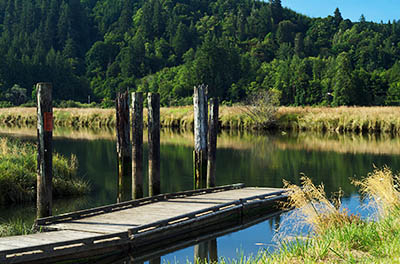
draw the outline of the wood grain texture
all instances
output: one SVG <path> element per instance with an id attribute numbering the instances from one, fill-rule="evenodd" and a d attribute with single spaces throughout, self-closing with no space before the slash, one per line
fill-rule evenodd
<path id="1" fill-rule="evenodd" d="M 111 208 L 96 215 L 67 220 L 64 218 L 52 217 L 62 222 L 52 222 L 50 217 L 44 221 L 38 220 L 45 227 L 58 230 L 53 232 L 42 233 L 25 236 L 0 238 L 0 263 L 21 263 L 29 261 L 36 263 L 50 258 L 65 259 L 73 257 L 110 252 L 114 250 L 135 250 L 135 252 L 148 252 L 165 247 L 211 233 L 219 232 L 225 229 L 231 229 L 246 224 L 242 221 L 254 221 L 255 217 L 264 217 L 266 212 L 276 211 L 275 202 L 285 197 L 282 189 L 268 188 L 235 188 L 222 191 L 216 187 L 213 192 L 205 190 L 166 195 L 162 199 L 146 198 L 141 199 L 147 204 L 125 202 L 126 209 L 112 211 L 114 204 L 104 208 Z M 119 209 L 120 204 L 114 206 Z"/>
<path id="2" fill-rule="evenodd" d="M 52 154 L 53 149 L 52 136 L 52 130 L 53 124 L 52 115 L 53 111 L 52 102 L 52 83 L 39 83 L 36 85 L 37 91 L 37 133 L 38 143 L 37 166 L 37 218 L 52 216 Z"/>

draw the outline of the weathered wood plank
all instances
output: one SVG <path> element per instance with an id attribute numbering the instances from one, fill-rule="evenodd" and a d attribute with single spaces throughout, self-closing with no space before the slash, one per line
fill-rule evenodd
<path id="1" fill-rule="evenodd" d="M 51 225 L 50 227 L 58 229 L 84 230 L 94 232 L 104 233 L 121 232 L 133 227 L 170 218 L 181 216 L 192 212 L 235 201 L 241 199 L 245 199 L 249 197 L 259 197 L 256 195 L 265 195 L 265 190 L 269 193 L 273 189 L 253 188 L 248 190 L 244 189 L 215 193 L 205 194 L 201 196 L 196 196 L 171 199 L 167 201 L 163 201 L 136 208 L 132 208 L 108 214 L 103 214 L 78 220 L 71 221 L 67 223 L 57 224 Z"/>
<path id="2" fill-rule="evenodd" d="M 47 224 L 63 221 L 68 221 L 73 219 L 77 219 L 91 215 L 93 216 L 96 215 L 109 213 L 134 207 L 138 207 L 165 200 L 174 198 L 181 197 L 193 196 L 202 195 L 206 193 L 221 192 L 228 190 L 244 188 L 244 184 L 232 184 L 234 185 L 219 186 L 219 187 L 204 189 L 184 191 L 176 193 L 168 194 L 164 194 L 140 199 L 131 201 L 123 202 L 115 204 L 89 209 L 68 213 L 63 214 L 56 216 L 42 218 L 36 220 L 36 225 L 49 225 Z"/>
<path id="3" fill-rule="evenodd" d="M 155 198 L 143 199 L 149 203 L 136 207 L 129 207 L 130 202 L 126 202 L 128 206 L 127 209 L 112 211 L 88 217 L 47 225 L 64 231 L 49 232 L 20 237 L 0 238 L 0 263 L 20 263 L 21 261 L 39 263 L 44 259 L 60 259 L 73 256 L 90 256 L 91 252 L 98 254 L 108 252 L 112 250 L 132 250 L 136 252 L 150 252 L 157 248 L 168 247 L 174 242 L 179 242 L 192 239 L 197 236 L 203 236 L 210 232 L 219 232 L 262 218 L 266 214 L 278 210 L 275 206 L 276 201 L 286 198 L 281 189 L 265 188 L 246 188 L 215 192 L 208 191 L 192 193 L 196 196 L 179 195 L 175 194 L 160 196 L 157 203 Z"/>

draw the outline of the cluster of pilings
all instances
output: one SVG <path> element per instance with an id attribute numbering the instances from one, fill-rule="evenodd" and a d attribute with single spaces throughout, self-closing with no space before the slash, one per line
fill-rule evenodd
<path id="1" fill-rule="evenodd" d="M 129 104 L 129 96 L 128 92 L 117 93 L 116 102 L 116 115 L 118 192 L 117 201 L 124 201 L 143 197 L 143 126 L 143 92 L 135 92 L 131 93 L 132 103 L 130 109 Z M 215 187 L 215 167 L 218 126 L 218 99 L 210 99 L 210 116 L 208 112 L 207 85 L 194 86 L 193 102 L 194 106 L 194 130 L 195 140 L 193 156 L 194 168 L 194 188 Z M 51 83 L 37 83 L 38 141 L 38 175 L 37 180 L 38 188 L 37 197 L 38 217 L 43 217 L 51 215 L 52 199 L 51 194 L 52 172 L 52 132 L 53 128 L 52 87 Z M 148 107 L 148 143 L 149 149 L 148 154 L 149 196 L 160 194 L 160 96 L 156 93 L 149 93 L 147 97 Z M 132 118 L 130 122 L 130 111 L 132 111 Z"/>
<path id="2" fill-rule="evenodd" d="M 143 197 L 143 103 L 143 92 L 135 92 L 131 94 L 132 125 L 130 125 L 130 119 L 129 96 L 128 92 L 117 93 L 116 102 L 116 116 L 118 193 L 117 202 L 120 202 Z M 208 112 L 207 85 L 194 86 L 193 102 L 194 106 L 194 129 L 195 145 L 193 154 L 194 170 L 194 188 L 214 187 L 216 183 L 215 169 L 218 126 L 218 99 L 210 99 L 210 116 Z M 53 120 L 52 97 L 52 83 L 37 83 L 37 119 L 38 146 L 37 179 L 37 218 L 52 216 L 52 142 Z M 149 149 L 148 154 L 149 196 L 160 194 L 160 94 L 150 92 L 147 96 L 148 108 L 148 143 Z M 216 239 L 195 245 L 195 258 L 202 260 L 209 258 L 212 262 L 218 260 Z M 159 257 L 151 261 L 151 263 L 159 263 Z M 130 137 L 132 133 L 132 142 Z"/>
<path id="3" fill-rule="evenodd" d="M 143 92 L 132 92 L 132 126 L 130 126 L 129 96 L 127 92 L 117 94 L 116 103 L 116 122 L 117 144 L 117 154 L 118 160 L 117 164 L 118 176 L 118 202 L 141 198 L 143 197 L 143 102 Z M 149 93 L 147 97 L 148 105 L 148 142 L 149 150 L 148 152 L 149 196 L 160 194 L 160 99 L 160 95 L 156 93 Z M 132 129 L 132 145 L 130 139 L 130 132 Z"/>

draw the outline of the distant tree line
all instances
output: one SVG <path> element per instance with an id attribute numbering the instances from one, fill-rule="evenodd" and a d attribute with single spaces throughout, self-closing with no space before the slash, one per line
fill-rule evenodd
<path id="1" fill-rule="evenodd" d="M 123 90 L 160 92 L 162 106 L 190 104 L 194 85 L 204 83 L 208 85 L 210 94 L 218 97 L 227 104 L 235 103 L 256 92 L 263 90 L 273 93 L 279 98 L 281 105 L 400 105 L 400 21 L 391 21 L 378 23 L 368 22 L 362 14 L 358 23 L 343 19 L 338 8 L 327 18 L 310 18 L 283 7 L 280 0 L 261 1 L 257 0 L 0 0 L 0 101 L 19 105 L 32 99 L 35 94 L 34 83 L 47 80 L 54 84 L 54 99 L 59 100 L 72 100 L 84 102 L 90 97 L 92 101 L 107 102 L 114 99 L 116 92 Z"/>

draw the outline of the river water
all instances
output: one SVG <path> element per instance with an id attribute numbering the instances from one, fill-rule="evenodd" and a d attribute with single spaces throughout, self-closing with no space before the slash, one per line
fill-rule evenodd
<path id="1" fill-rule="evenodd" d="M 243 183 L 247 186 L 272 187 L 281 187 L 284 179 L 297 184 L 302 174 L 308 175 L 316 184 L 324 183 L 327 194 L 338 191 L 340 187 L 344 193 L 342 205 L 353 213 L 358 213 L 367 218 L 370 212 L 362 209 L 360 198 L 350 179 L 358 179 L 366 175 L 376 167 L 387 165 L 395 172 L 400 171 L 400 138 L 387 136 L 322 134 L 302 133 L 298 134 L 284 133 L 268 134 L 233 131 L 221 133 L 218 138 L 217 163 L 217 185 Z M 57 128 L 54 133 L 54 150 L 66 156 L 76 155 L 79 163 L 79 175 L 90 182 L 92 189 L 91 194 L 84 197 L 59 200 L 54 201 L 54 214 L 114 203 L 117 197 L 115 132 L 111 130 L 78 130 Z M 193 133 L 164 130 L 161 134 L 161 189 L 162 193 L 193 189 L 192 167 Z M 273 238 L 276 233 L 276 228 L 286 216 L 284 213 L 281 217 L 270 219 L 246 229 L 217 238 L 218 256 L 228 259 L 238 258 L 242 253 L 246 256 L 255 255 L 261 249 L 275 250 L 277 243 Z M 20 219 L 27 223 L 32 223 L 35 215 L 34 205 L 26 205 L 0 208 L 0 221 L 9 221 Z M 188 260 L 193 261 L 193 246 L 161 256 L 161 262 L 184 263 Z M 0 136 L 17 137 L 34 142 L 36 130 L 27 128 L 4 128 L 0 129 Z M 145 140 L 144 152 L 145 160 L 147 156 L 147 145 Z M 145 186 L 147 186 L 147 173 L 145 173 Z M 145 161 L 144 167 L 148 168 Z"/>

